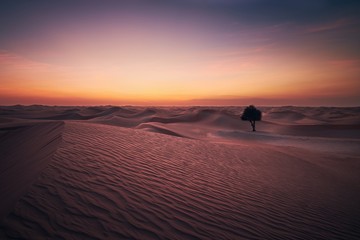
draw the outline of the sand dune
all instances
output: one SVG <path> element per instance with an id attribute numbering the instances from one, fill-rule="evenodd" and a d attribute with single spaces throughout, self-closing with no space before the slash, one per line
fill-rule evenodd
<path id="1" fill-rule="evenodd" d="M 305 114 L 294 111 L 286 110 L 284 111 L 272 111 L 266 115 L 268 118 L 272 119 L 272 121 L 280 123 L 297 124 L 310 124 L 312 125 L 324 123 L 323 121 L 305 115 Z"/>
<path id="2" fill-rule="evenodd" d="M 170 130 L 164 126 L 158 125 L 160 124 L 152 123 L 144 123 L 137 126 L 136 129 L 143 129 L 151 132 L 155 132 L 168 135 L 180 137 L 185 137 L 187 136 L 180 134 L 182 133 L 177 133 L 176 131 Z"/>
<path id="3" fill-rule="evenodd" d="M 358 108 L 263 108 L 264 116 L 263 122 L 258 123 L 258 133 L 251 132 L 249 123 L 238 120 L 243 108 L 206 108 L 200 107 L 180 108 L 112 107 L 14 107 L 1 107 L 1 119 L 7 119 L 0 124 L 1 182 L 2 199 L 0 237 L 27 239 L 360 239 L 360 174 L 360 138 L 357 118 Z M 351 124 L 345 125 L 338 112 L 343 112 L 345 120 L 354 119 Z M 316 124 L 302 123 L 305 118 L 315 119 Z"/>

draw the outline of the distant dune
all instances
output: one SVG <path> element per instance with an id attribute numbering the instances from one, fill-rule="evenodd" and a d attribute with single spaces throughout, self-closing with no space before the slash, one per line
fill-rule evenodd
<path id="1" fill-rule="evenodd" d="M 263 113 L 263 120 L 257 124 L 257 132 L 252 132 L 249 123 L 239 119 L 244 107 L 128 107 L 99 106 L 93 107 L 74 107 L 24 106 L 0 106 L 0 191 L 1 197 L 0 218 L 0 238 L 9 239 L 360 239 L 360 108 L 258 107 Z"/>

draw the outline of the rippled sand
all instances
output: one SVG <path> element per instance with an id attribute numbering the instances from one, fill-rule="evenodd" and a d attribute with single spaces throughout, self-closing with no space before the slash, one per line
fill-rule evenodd
<path id="1" fill-rule="evenodd" d="M 360 239 L 360 163 L 357 109 L 296 109 L 290 113 L 288 109 L 266 108 L 263 122 L 258 123 L 258 132 L 250 133 L 250 125 L 237 119 L 240 110 L 229 108 L 179 108 L 156 109 L 152 108 L 47 108 L 38 106 L 33 109 L 10 109 L 10 113 L 2 111 L 0 128 L 1 158 L 8 160 L 1 163 L 1 216 L 0 237 L 27 239 Z M 315 132 L 305 130 L 315 126 L 325 130 Z M 323 113 L 316 118 L 311 118 L 316 111 Z M 338 112 L 337 118 L 329 118 Z"/>

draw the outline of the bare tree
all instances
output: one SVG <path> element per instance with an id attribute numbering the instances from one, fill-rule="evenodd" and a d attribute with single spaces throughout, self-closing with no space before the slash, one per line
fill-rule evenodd
<path id="1" fill-rule="evenodd" d="M 257 121 L 261 121 L 262 114 L 260 110 L 256 109 L 255 106 L 251 105 L 247 107 L 246 107 L 241 117 L 242 120 L 245 121 L 249 121 L 252 127 L 253 131 L 256 131 L 255 126 L 255 122 Z"/>

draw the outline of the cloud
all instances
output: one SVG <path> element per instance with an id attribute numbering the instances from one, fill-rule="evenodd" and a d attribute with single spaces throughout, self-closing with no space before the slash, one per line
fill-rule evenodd
<path id="1" fill-rule="evenodd" d="M 331 60 L 327 62 L 333 67 L 342 68 L 340 69 L 349 68 L 359 67 L 360 65 L 360 60 L 356 59 L 342 59 L 338 60 Z"/>
<path id="2" fill-rule="evenodd" d="M 322 24 L 319 24 L 311 27 L 307 29 L 307 32 L 314 33 L 328 31 L 330 31 L 338 29 L 343 28 L 353 23 L 354 22 L 349 19 L 338 19 L 338 20 Z"/>
<path id="3" fill-rule="evenodd" d="M 39 62 L 31 60 L 21 56 L 4 50 L 0 50 L 0 66 L 5 66 L 26 69 L 42 68 L 46 68 L 50 66 L 49 64 Z"/>

